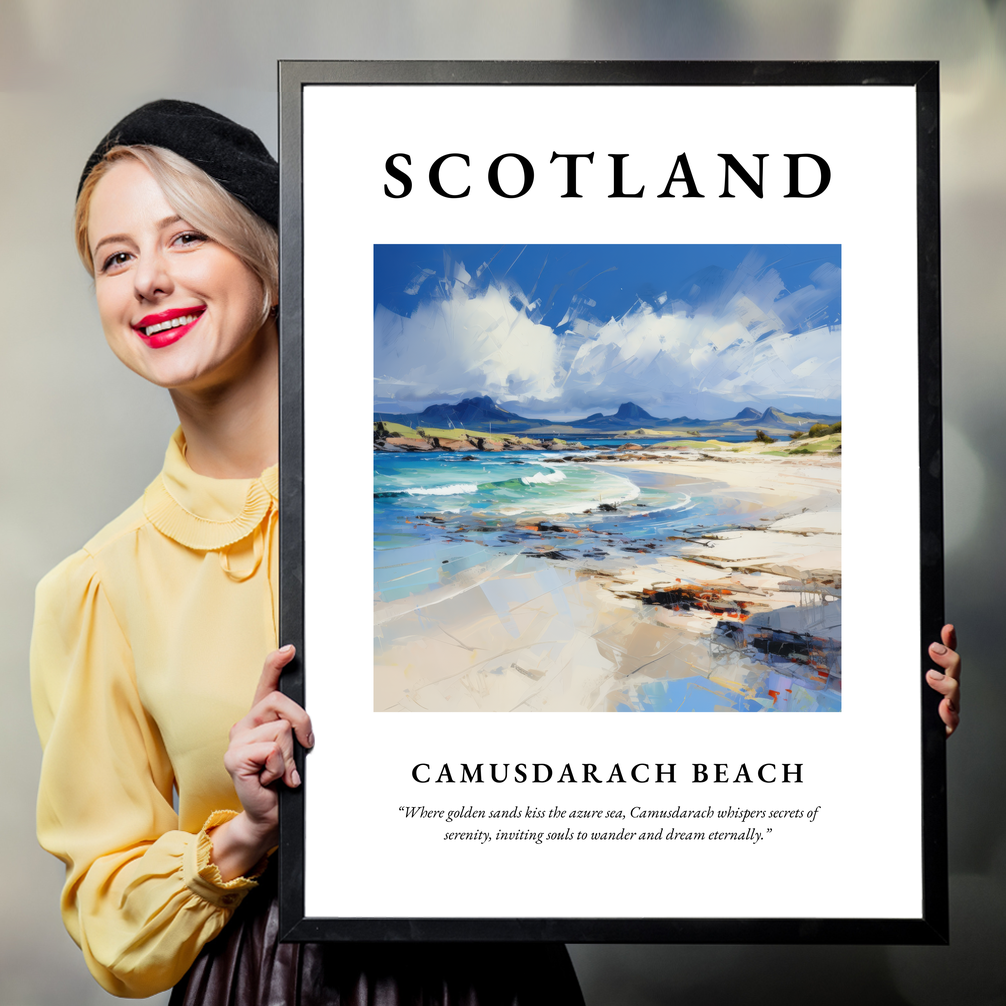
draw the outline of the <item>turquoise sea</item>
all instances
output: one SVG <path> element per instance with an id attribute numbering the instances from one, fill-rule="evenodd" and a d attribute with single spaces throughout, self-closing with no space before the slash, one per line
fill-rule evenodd
<path id="1" fill-rule="evenodd" d="M 740 515 L 709 494 L 693 495 L 694 480 L 638 471 L 611 461 L 578 460 L 609 452 L 616 442 L 592 444 L 590 451 L 567 455 L 541 451 L 485 453 L 374 453 L 375 594 L 380 600 L 394 600 L 438 585 L 442 576 L 486 561 L 488 553 L 514 553 L 553 538 L 557 547 L 549 558 L 575 563 L 631 555 L 635 564 L 675 551 L 684 538 L 734 526 Z M 438 564 L 451 568 L 437 571 L 430 565 L 431 551 L 444 556 Z M 570 532 L 587 528 L 592 532 L 588 543 Z"/>

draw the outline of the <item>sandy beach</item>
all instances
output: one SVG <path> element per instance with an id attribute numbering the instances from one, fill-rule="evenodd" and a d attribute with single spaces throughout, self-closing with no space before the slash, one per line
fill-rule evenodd
<path id="1" fill-rule="evenodd" d="M 699 525 L 657 541 L 619 541 L 616 532 L 564 524 L 562 513 L 543 519 L 515 516 L 513 523 L 522 538 L 521 551 L 487 553 L 485 561 L 450 575 L 446 569 L 430 590 L 375 604 L 375 709 L 393 711 L 592 711 L 692 709 L 734 711 L 833 709 L 840 704 L 841 454 L 826 453 L 781 457 L 746 448 L 630 451 L 591 464 L 641 484 L 687 494 L 733 516 L 725 526 Z M 456 534 L 470 541 L 472 520 L 468 518 Z"/>

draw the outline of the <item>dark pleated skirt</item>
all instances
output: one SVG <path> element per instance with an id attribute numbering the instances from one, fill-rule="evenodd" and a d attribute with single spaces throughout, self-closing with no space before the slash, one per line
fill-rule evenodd
<path id="1" fill-rule="evenodd" d="M 568 954 L 563 944 L 483 943 L 462 944 L 372 943 L 278 943 L 278 913 L 273 869 L 269 870 L 260 887 L 249 894 L 220 936 L 206 945 L 187 974 L 171 993 L 170 1006 L 583 1006 L 583 998 Z"/>

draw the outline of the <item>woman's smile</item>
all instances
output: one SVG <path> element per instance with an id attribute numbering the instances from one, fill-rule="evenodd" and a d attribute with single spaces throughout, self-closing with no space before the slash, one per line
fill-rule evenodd
<path id="1" fill-rule="evenodd" d="M 191 307 L 170 309 L 156 314 L 146 315 L 132 326 L 134 330 L 151 348 L 161 348 L 178 341 L 190 331 L 206 309 L 204 305 Z"/>

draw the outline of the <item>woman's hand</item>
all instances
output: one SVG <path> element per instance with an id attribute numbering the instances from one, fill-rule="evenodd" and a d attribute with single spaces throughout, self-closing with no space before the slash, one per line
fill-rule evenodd
<path id="1" fill-rule="evenodd" d="M 211 857 L 225 881 L 244 874 L 254 867 L 278 840 L 278 792 L 273 784 L 282 779 L 288 787 L 297 788 L 301 781 L 294 762 L 293 735 L 306 747 L 313 747 L 314 740 L 310 718 L 303 708 L 278 690 L 278 682 L 283 669 L 296 654 L 293 645 L 269 653 L 249 713 L 232 727 L 224 764 L 230 774 L 243 809 L 242 813 L 209 833 L 213 848 Z"/>
<path id="2" fill-rule="evenodd" d="M 956 651 L 957 641 L 954 625 L 949 624 L 944 626 L 941 632 L 941 643 L 932 643 L 929 648 L 929 655 L 944 671 L 930 669 L 927 673 L 927 683 L 944 697 L 939 706 L 939 714 L 946 727 L 946 736 L 950 736 L 959 725 L 961 658 Z"/>

